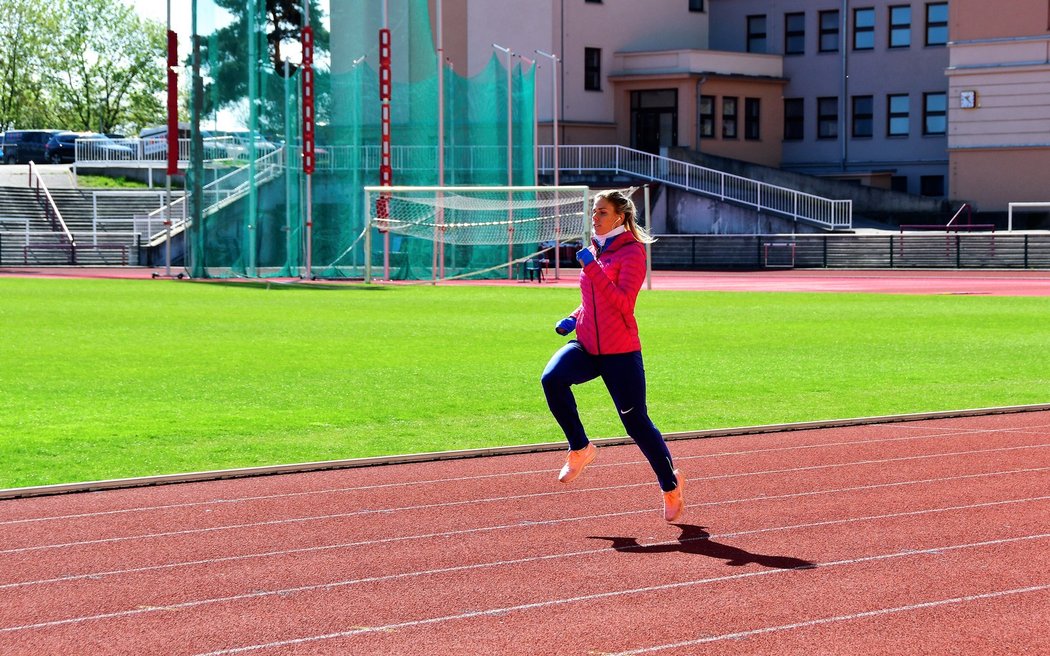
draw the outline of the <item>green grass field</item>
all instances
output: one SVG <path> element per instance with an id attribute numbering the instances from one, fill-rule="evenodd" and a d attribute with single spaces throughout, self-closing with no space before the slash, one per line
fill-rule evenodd
<path id="1" fill-rule="evenodd" d="M 537 380 L 550 355 L 564 342 L 551 327 L 578 303 L 578 290 L 541 287 L 311 286 L 130 280 L 0 279 L 0 488 L 238 467 L 561 440 Z M 825 294 L 643 292 L 637 303 L 648 378 L 650 414 L 663 431 L 674 431 L 1045 402 L 1050 381 L 1050 298 Z M 593 438 L 624 435 L 600 380 L 576 389 L 581 412 Z"/>

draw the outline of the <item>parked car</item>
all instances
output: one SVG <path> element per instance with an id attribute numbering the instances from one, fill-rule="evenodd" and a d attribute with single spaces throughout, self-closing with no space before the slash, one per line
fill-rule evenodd
<path id="1" fill-rule="evenodd" d="M 167 126 L 159 126 L 144 129 L 139 133 L 142 141 L 142 153 L 143 159 L 161 161 L 167 159 Z M 206 130 L 200 130 L 204 145 L 204 153 L 205 159 L 217 160 L 226 159 L 230 157 L 227 147 L 230 138 L 217 138 L 210 132 Z M 178 134 L 179 139 L 189 139 L 193 136 L 188 123 L 179 123 Z M 186 155 L 185 151 L 179 155 Z"/>
<path id="2" fill-rule="evenodd" d="M 244 160 L 248 158 L 248 152 L 252 140 L 249 131 L 246 130 L 242 131 L 226 131 L 223 136 L 229 137 L 230 141 L 227 145 L 227 150 L 230 156 L 235 158 Z M 274 142 L 261 135 L 256 135 L 254 140 L 256 157 L 260 157 L 271 153 L 280 148 Z"/>
<path id="3" fill-rule="evenodd" d="M 4 154 L 3 161 L 8 164 L 24 164 L 29 162 L 44 163 L 45 159 L 44 149 L 51 136 L 60 131 L 54 130 L 10 130 L 5 133 L 3 147 Z"/>
<path id="4" fill-rule="evenodd" d="M 65 131 L 54 134 L 45 146 L 45 160 L 54 164 L 74 162 L 77 158 L 76 147 L 77 138 L 89 140 L 86 144 L 82 143 L 82 151 L 86 158 L 93 161 L 131 160 L 135 153 L 131 147 L 116 142 L 106 135 L 98 133 Z"/>

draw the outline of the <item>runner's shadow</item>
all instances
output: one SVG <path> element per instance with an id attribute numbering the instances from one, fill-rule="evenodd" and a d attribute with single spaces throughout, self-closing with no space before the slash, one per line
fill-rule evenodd
<path id="1" fill-rule="evenodd" d="M 684 524 L 675 524 L 682 532 L 676 543 L 662 543 L 650 545 L 642 545 L 633 537 L 590 536 L 591 539 L 611 541 L 611 545 L 615 550 L 626 553 L 653 554 L 678 552 L 699 555 L 726 561 L 725 565 L 737 567 L 754 563 L 764 567 L 778 569 L 811 569 L 816 567 L 816 563 L 793 557 L 750 553 L 743 549 L 711 540 L 711 534 L 705 530 L 707 527 Z"/>

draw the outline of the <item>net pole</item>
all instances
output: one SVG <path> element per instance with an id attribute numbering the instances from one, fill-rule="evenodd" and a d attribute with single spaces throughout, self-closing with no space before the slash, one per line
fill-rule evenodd
<path id="1" fill-rule="evenodd" d="M 645 223 L 645 227 L 651 235 L 652 227 L 650 201 L 650 193 L 649 186 L 647 183 L 644 187 Z M 646 242 L 645 246 L 646 252 L 646 285 L 648 290 L 652 289 L 651 271 L 652 269 L 651 242 Z"/>
<path id="2" fill-rule="evenodd" d="M 364 200 L 363 214 L 365 225 L 365 241 L 364 282 L 370 285 L 372 276 L 371 267 L 371 256 L 372 252 L 371 247 L 372 220 L 371 215 L 371 192 L 367 191 L 363 194 Z"/>
<path id="3" fill-rule="evenodd" d="M 445 109 L 444 86 L 443 13 L 442 0 L 436 0 L 437 32 L 438 95 L 438 186 L 445 186 L 445 127 L 444 123 Z M 438 280 L 444 278 L 444 213 L 443 208 L 439 202 L 435 232 L 435 274 Z"/>
<path id="4" fill-rule="evenodd" d="M 515 53 L 510 49 L 493 43 L 493 47 L 507 55 L 507 97 L 506 101 L 507 121 L 507 187 L 513 187 L 513 135 L 512 112 L 512 78 L 513 68 L 512 59 Z M 513 210 L 508 208 L 508 254 L 507 265 L 508 273 L 508 280 L 513 280 Z M 513 199 L 512 193 L 508 192 L 508 205 Z"/>

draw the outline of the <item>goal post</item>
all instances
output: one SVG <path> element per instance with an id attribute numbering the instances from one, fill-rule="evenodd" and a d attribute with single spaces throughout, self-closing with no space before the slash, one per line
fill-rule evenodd
<path id="1" fill-rule="evenodd" d="M 589 188 L 585 186 L 365 186 L 364 191 L 365 240 L 365 283 L 375 278 L 373 257 L 383 263 L 382 279 L 450 279 L 476 277 L 513 277 L 516 266 L 532 259 L 545 260 L 560 274 L 559 245 L 578 241 L 584 244 L 589 237 Z M 397 239 L 383 239 L 384 249 L 373 253 L 374 234 L 389 234 Z"/>

